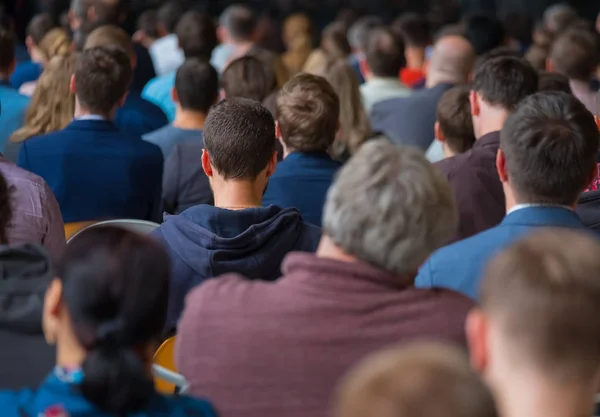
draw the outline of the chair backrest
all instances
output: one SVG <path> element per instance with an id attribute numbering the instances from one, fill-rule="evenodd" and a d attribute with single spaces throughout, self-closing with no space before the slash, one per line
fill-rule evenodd
<path id="1" fill-rule="evenodd" d="M 97 221 L 89 221 L 75 222 L 64 224 L 65 236 L 68 242 L 74 235 L 75 235 L 82 230 L 93 224 L 97 223 L 99 221 L 95 220 Z"/>
<path id="2" fill-rule="evenodd" d="M 87 222 L 90 223 L 67 238 L 68 245 L 69 244 L 76 240 L 77 236 L 89 229 L 104 226 L 113 226 L 122 227 L 141 234 L 149 234 L 161 225 L 149 221 L 130 219 L 119 219 L 115 220 L 111 220 L 96 222 Z"/>
<path id="3" fill-rule="evenodd" d="M 159 347 L 154 356 L 155 380 L 155 386 L 158 392 L 169 395 L 174 394 L 178 388 L 178 384 L 170 378 L 165 378 L 164 372 L 156 372 L 162 369 L 169 371 L 174 374 L 178 374 L 175 363 L 175 344 L 176 340 L 175 336 L 168 339 Z"/>

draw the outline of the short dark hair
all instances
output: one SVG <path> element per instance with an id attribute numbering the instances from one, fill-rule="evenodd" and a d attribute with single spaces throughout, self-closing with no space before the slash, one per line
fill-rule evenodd
<path id="1" fill-rule="evenodd" d="M 473 86 L 473 90 L 481 94 L 486 101 L 492 105 L 500 106 L 507 110 L 512 111 L 517 105 L 521 101 L 526 97 L 536 92 L 538 88 L 538 75 L 534 68 L 528 62 L 523 59 L 511 57 L 501 57 L 486 61 L 475 73 Z"/>
<path id="2" fill-rule="evenodd" d="M 506 46 L 503 46 L 493 49 L 478 57 L 475 62 L 474 71 L 475 72 L 486 62 L 493 59 L 497 58 L 508 57 L 519 58 L 523 58 L 523 53 L 520 51 L 514 48 Z"/>
<path id="3" fill-rule="evenodd" d="M 481 55 L 504 44 L 506 34 L 501 22 L 496 16 L 485 13 L 474 13 L 467 18 L 466 23 L 466 35 L 472 44 L 477 55 Z"/>
<path id="4" fill-rule="evenodd" d="M 565 76 L 561 74 L 548 72 L 544 72 L 540 73 L 539 77 L 538 92 L 546 92 L 550 91 L 559 92 L 564 92 L 572 95 L 569 79 Z"/>
<path id="5" fill-rule="evenodd" d="M 420 13 L 405 13 L 395 20 L 392 25 L 392 30 L 403 39 L 404 43 L 408 47 L 425 48 L 431 44 L 431 28 L 428 19 Z"/>
<path id="6" fill-rule="evenodd" d="M 242 98 L 228 98 L 213 107 L 208 116 L 204 128 L 204 145 L 210 157 L 211 163 L 217 172 L 226 179 L 236 180 L 249 179 L 255 179 L 268 165 L 275 152 L 276 139 L 275 134 L 275 122 L 270 112 L 258 102 Z"/>
<path id="7" fill-rule="evenodd" d="M 5 72 L 9 70 L 13 64 L 15 59 L 15 37 L 12 31 L 0 27 L 0 72 Z"/>
<path id="8" fill-rule="evenodd" d="M 528 46 L 532 43 L 532 39 L 534 27 L 534 20 L 532 16 L 522 9 L 520 10 L 511 10 L 503 17 L 503 24 L 506 30 L 506 32 L 509 36 L 517 41 L 523 46 Z"/>
<path id="9" fill-rule="evenodd" d="M 276 77 L 272 67 L 267 66 L 257 58 L 250 56 L 243 56 L 231 62 L 222 73 L 221 81 L 221 85 L 224 90 L 227 97 L 240 97 L 250 99 L 261 102 L 274 91 L 274 86 L 276 82 Z"/>
<path id="10" fill-rule="evenodd" d="M 102 46 L 112 46 L 117 47 L 123 50 L 131 57 L 135 56 L 135 50 L 131 38 L 125 30 L 117 26 L 111 25 L 103 25 L 92 31 L 87 37 L 85 42 L 84 49 L 90 49 Z"/>
<path id="11" fill-rule="evenodd" d="M 179 68 L 176 74 L 175 86 L 180 104 L 182 108 L 201 112 L 207 114 L 218 98 L 219 94 L 219 80 L 217 71 L 212 67 L 208 61 L 197 58 L 190 58 Z"/>
<path id="12" fill-rule="evenodd" d="M 137 29 L 143 31 L 148 37 L 153 38 L 158 38 L 158 13 L 154 10 L 147 10 L 141 14 L 137 20 Z"/>
<path id="13" fill-rule="evenodd" d="M 351 47 L 348 41 L 347 29 L 342 22 L 333 22 L 326 26 L 322 32 L 321 41 L 321 48 L 326 54 L 329 60 L 343 59 L 350 55 L 352 51 Z"/>
<path id="14" fill-rule="evenodd" d="M 560 92 L 545 92 L 532 95 L 521 102 L 502 128 L 500 148 L 505 155 L 509 181 L 521 203 L 572 205 L 577 201 L 579 193 L 585 189 L 591 180 L 600 143 L 600 133 L 593 116 L 579 100 L 572 95 Z"/>
<path id="15" fill-rule="evenodd" d="M 471 87 L 469 86 L 456 86 L 446 92 L 441 98 L 438 104 L 437 111 L 437 120 L 441 130 L 445 137 L 445 141 L 450 149 L 456 153 L 461 153 L 465 152 L 472 147 L 476 140 L 472 120 L 469 96 Z"/>
<path id="16" fill-rule="evenodd" d="M 549 57 L 555 71 L 575 80 L 588 81 L 591 75 L 595 70 L 598 64 L 598 45 L 596 36 L 589 31 L 578 29 L 570 29 L 558 37 L 552 46 Z"/>
<path id="17" fill-rule="evenodd" d="M 333 88 L 325 78 L 307 73 L 301 73 L 291 78 L 283 87 L 279 93 L 277 101 L 277 113 L 283 142 L 290 151 L 312 152 L 321 151 L 327 151 L 333 143 L 338 129 L 340 109 L 339 99 Z"/>
<path id="18" fill-rule="evenodd" d="M 171 0 L 166 3 L 161 7 L 159 8 L 156 16 L 158 24 L 162 24 L 168 33 L 174 33 L 178 23 L 182 17 L 185 11 L 180 1 L 178 0 Z"/>
<path id="19" fill-rule="evenodd" d="M 217 46 L 218 42 L 215 25 L 211 17 L 202 13 L 194 11 L 189 11 L 183 15 L 177 26 L 176 31 L 180 48 L 182 49 L 186 58 L 196 57 L 201 58 L 210 59 L 213 49 Z"/>
<path id="20" fill-rule="evenodd" d="M 347 32 L 347 39 L 351 47 L 363 52 L 366 50 L 370 31 L 373 29 L 383 25 L 381 18 L 374 16 L 363 16 L 355 21 L 349 28 Z"/>
<path id="21" fill-rule="evenodd" d="M 236 40 L 247 40 L 251 38 L 256 28 L 257 22 L 256 16 L 252 9 L 242 4 L 234 4 L 226 9 L 223 13 L 220 20 L 220 24 L 226 28 L 232 38 Z"/>
<path id="22" fill-rule="evenodd" d="M 89 111 L 103 115 L 111 112 L 126 93 L 132 78 L 132 70 L 130 58 L 126 52 L 120 48 L 113 46 L 101 46 L 83 51 L 77 57 L 75 68 L 75 74 L 76 96 L 82 107 Z"/>
<path id="23" fill-rule="evenodd" d="M 398 77 L 401 69 L 406 66 L 405 51 L 404 43 L 401 38 L 388 28 L 376 28 L 371 31 L 366 52 L 366 58 L 368 66 L 375 76 L 384 77 Z"/>
<path id="24" fill-rule="evenodd" d="M 56 21 L 53 16 L 49 13 L 43 13 L 35 16 L 28 25 L 26 30 L 27 36 L 30 36 L 35 44 L 38 45 L 46 34 L 51 30 L 58 26 Z"/>

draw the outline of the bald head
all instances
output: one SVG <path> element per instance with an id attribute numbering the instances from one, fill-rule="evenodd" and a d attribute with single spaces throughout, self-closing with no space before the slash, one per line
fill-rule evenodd
<path id="1" fill-rule="evenodd" d="M 435 43 L 430 62 L 428 73 L 428 86 L 431 87 L 442 82 L 462 84 L 467 82 L 475 61 L 475 52 L 470 42 L 464 37 L 457 35 L 450 35 L 442 37 Z"/>

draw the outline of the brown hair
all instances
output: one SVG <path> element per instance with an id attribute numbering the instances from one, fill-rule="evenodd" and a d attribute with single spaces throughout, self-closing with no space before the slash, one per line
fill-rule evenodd
<path id="1" fill-rule="evenodd" d="M 135 56 L 135 52 L 134 47 L 129 35 L 122 29 L 116 26 L 106 25 L 93 30 L 86 40 L 84 47 L 85 50 L 103 46 L 116 46 L 122 49 L 131 57 Z"/>
<path id="2" fill-rule="evenodd" d="M 441 130 L 445 137 L 445 141 L 450 149 L 455 153 L 463 153 L 470 149 L 476 141 L 472 120 L 469 97 L 471 89 L 470 86 L 456 86 L 445 93 L 439 101 L 437 109 L 437 119 Z"/>
<path id="3" fill-rule="evenodd" d="M 376 354 L 366 359 L 357 366 L 343 379 L 338 391 L 334 407 L 334 417 L 497 417 L 497 412 L 492 394 L 483 382 L 469 366 L 466 355 L 456 347 L 430 343 L 414 343 L 409 345 L 390 349 Z"/>
<path id="4" fill-rule="evenodd" d="M 67 32 L 61 28 L 56 28 L 51 30 L 43 37 L 38 46 L 44 55 L 47 61 L 49 61 L 56 56 L 69 55 L 72 49 L 72 42 Z"/>
<path id="5" fill-rule="evenodd" d="M 326 54 L 328 59 L 333 60 L 345 58 L 351 54 L 352 50 L 347 38 L 347 28 L 342 22 L 334 22 L 327 26 L 323 31 L 322 35 L 321 48 Z"/>
<path id="6" fill-rule="evenodd" d="M 598 63 L 597 48 L 597 43 L 595 35 L 586 30 L 576 29 L 571 29 L 559 36 L 552 46 L 550 54 L 550 60 L 554 66 L 554 70 L 574 80 L 588 81 L 591 75 L 595 70 Z"/>
<path id="7" fill-rule="evenodd" d="M 311 152 L 322 151 L 327 151 L 333 143 L 337 132 L 340 112 L 340 104 L 339 99 L 333 88 L 325 78 L 310 74 L 302 73 L 295 76 L 285 84 L 279 93 L 277 103 L 277 114 L 283 140 L 289 151 Z"/>
<path id="8" fill-rule="evenodd" d="M 562 381 L 588 381 L 594 377 L 600 366 L 600 296 L 600 243 L 592 236 L 584 233 L 562 229 L 550 229 L 529 236 L 500 253 L 487 267 L 481 287 L 481 308 L 493 320 L 497 320 L 499 328 L 506 340 L 525 360 Z"/>
<path id="9" fill-rule="evenodd" d="M 250 99 L 261 102 L 275 90 L 276 84 L 276 77 L 272 67 L 267 65 L 255 57 L 249 56 L 243 56 L 230 63 L 222 73 L 221 81 L 221 85 L 227 97 L 240 97 Z"/>
<path id="10" fill-rule="evenodd" d="M 27 113 L 24 126 L 15 132 L 9 139 L 13 142 L 21 142 L 31 137 L 60 130 L 67 126 L 73 118 L 75 106 L 75 97 L 70 90 L 70 81 L 74 72 L 75 60 L 74 55 L 55 56 L 46 67 L 43 73 L 37 82 Z"/>

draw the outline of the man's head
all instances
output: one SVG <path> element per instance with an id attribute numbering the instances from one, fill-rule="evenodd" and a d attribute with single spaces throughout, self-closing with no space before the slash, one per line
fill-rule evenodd
<path id="1" fill-rule="evenodd" d="M 409 68 L 422 68 L 425 61 L 425 50 L 431 43 L 431 30 L 430 23 L 425 16 L 417 13 L 406 13 L 398 18 L 392 25 L 392 29 L 403 41 L 406 48 L 406 58 Z"/>
<path id="2" fill-rule="evenodd" d="M 111 47 L 112 46 L 117 47 L 126 52 L 130 59 L 133 68 L 136 64 L 136 55 L 133 44 L 129 35 L 121 27 L 105 25 L 94 30 L 86 39 L 84 47 L 84 50 L 105 46 Z"/>
<path id="3" fill-rule="evenodd" d="M 252 41 L 255 34 L 257 23 L 257 19 L 255 13 L 248 7 L 242 4 L 235 4 L 228 7 L 221 15 L 219 21 L 219 36 L 222 42 L 231 43 Z"/>
<path id="4" fill-rule="evenodd" d="M 469 366 L 467 358 L 462 351 L 455 347 L 432 343 L 415 343 L 404 346 L 393 348 L 374 354 L 356 365 L 341 382 L 336 393 L 333 417 L 497 417 L 497 412 L 493 396 L 482 380 Z"/>
<path id="5" fill-rule="evenodd" d="M 548 92 L 552 91 L 557 92 L 562 92 L 572 94 L 569 79 L 565 76 L 561 74 L 548 72 L 543 72 L 539 74 L 538 92 Z"/>
<path id="6" fill-rule="evenodd" d="M 543 26 L 546 31 L 552 35 L 559 34 L 578 18 L 578 12 L 570 6 L 564 3 L 560 3 L 549 7 L 544 13 L 543 18 Z"/>
<path id="7" fill-rule="evenodd" d="M 427 161 L 421 151 L 409 147 L 398 148 L 388 141 L 378 140 L 365 143 L 343 168 L 328 193 L 324 209 L 323 223 L 324 241 L 330 242 L 346 257 L 351 257 L 398 276 L 402 285 L 412 285 L 418 269 L 433 251 L 448 243 L 457 228 L 457 212 L 452 191 L 443 175 Z"/>
<path id="8" fill-rule="evenodd" d="M 272 66 L 265 65 L 262 61 L 252 56 L 246 55 L 231 62 L 222 73 L 221 84 L 225 97 L 240 97 L 250 99 L 261 102 L 274 91 L 276 84 L 276 76 Z"/>
<path id="9" fill-rule="evenodd" d="M 7 29 L 0 27 L 0 77 L 5 80 L 9 80 L 8 79 L 14 70 L 16 65 L 15 56 L 15 37 L 13 33 Z"/>
<path id="10" fill-rule="evenodd" d="M 356 53 L 364 53 L 366 50 L 370 32 L 374 29 L 383 25 L 383 23 L 381 19 L 375 16 L 366 16 L 356 20 L 348 30 L 348 41 L 352 49 Z"/>
<path id="11" fill-rule="evenodd" d="M 215 26 L 210 16 L 194 11 L 189 11 L 183 15 L 176 28 L 176 32 L 180 48 L 182 49 L 186 58 L 196 57 L 197 58 L 210 59 L 213 50 L 218 44 Z"/>
<path id="12" fill-rule="evenodd" d="M 376 28 L 371 31 L 366 52 L 366 61 L 368 68 L 367 74 L 377 77 L 385 77 L 398 78 L 401 69 L 406 66 L 404 46 L 402 39 L 389 29 L 385 28 Z"/>
<path id="13" fill-rule="evenodd" d="M 573 96 L 565 93 L 546 92 L 536 94 L 525 99 L 508 119 L 501 133 L 500 150 L 498 154 L 497 165 L 499 176 L 504 185 L 508 203 L 519 204 L 545 204 L 569 206 L 575 206 L 579 195 L 597 175 L 596 157 L 600 144 L 600 135 L 593 116 L 580 101 Z"/>
<path id="14" fill-rule="evenodd" d="M 124 102 L 132 77 L 132 69 L 130 60 L 126 52 L 116 46 L 102 46 L 83 51 L 77 57 L 74 75 L 71 82 L 71 90 L 76 96 L 77 109 L 110 118 L 111 118 L 116 108 Z"/>
<path id="15" fill-rule="evenodd" d="M 449 90 L 443 95 L 438 104 L 437 111 L 437 121 L 435 127 L 436 138 L 443 143 L 445 157 L 448 157 L 465 152 L 471 148 L 475 142 L 469 98 L 470 92 L 470 86 L 457 86 Z"/>
<path id="16" fill-rule="evenodd" d="M 488 133 L 500 130 L 508 116 L 524 98 L 536 92 L 538 87 L 538 75 L 534 68 L 525 60 L 512 57 L 501 57 L 488 60 L 482 64 L 475 73 L 472 92 L 470 98 L 475 136 L 479 138 Z"/>
<path id="17" fill-rule="evenodd" d="M 472 362 L 475 368 L 482 373 L 498 397 L 510 401 L 520 401 L 509 393 L 512 384 L 519 380 L 518 389 L 528 387 L 539 392 L 548 384 L 555 394 L 574 387 L 583 387 L 588 403 L 582 397 L 580 407 L 589 407 L 589 411 L 579 415 L 592 415 L 593 398 L 596 392 L 600 366 L 600 282 L 600 244 L 594 236 L 566 229 L 548 229 L 530 235 L 501 252 L 486 268 L 480 291 L 480 308 L 470 312 L 466 327 Z M 527 391 L 518 394 L 528 397 Z"/>
<path id="18" fill-rule="evenodd" d="M 587 30 L 575 29 L 570 29 L 558 37 L 552 46 L 549 57 L 548 69 L 563 75 L 572 80 L 588 82 L 598 66 L 597 36 Z"/>
<path id="19" fill-rule="evenodd" d="M 505 44 L 506 40 L 506 34 L 501 21 L 495 16 L 484 13 L 475 13 L 468 17 L 466 23 L 466 31 L 467 37 L 472 43 L 476 53 L 478 56 Z"/>
<path id="20" fill-rule="evenodd" d="M 202 159 L 203 168 L 208 177 L 214 190 L 226 182 L 246 182 L 252 184 L 259 196 L 264 192 L 269 178 L 275 170 L 277 161 L 275 130 L 275 122 L 270 112 L 259 103 L 251 100 L 240 98 L 232 98 L 225 100 L 213 107 L 206 120 L 204 127 L 204 149 Z"/>
<path id="21" fill-rule="evenodd" d="M 439 38 L 435 44 L 432 52 L 428 69 L 427 82 L 427 87 L 433 87 L 441 83 L 460 84 L 464 84 L 468 82 L 472 72 L 475 59 L 475 54 L 472 46 L 466 38 L 458 35 L 447 35 Z"/>
<path id="22" fill-rule="evenodd" d="M 338 96 L 324 77 L 303 73 L 297 75 L 285 84 L 279 93 L 277 101 L 278 127 L 278 134 L 287 153 L 294 152 L 326 152 L 334 142 L 339 124 L 340 105 Z"/>
<path id="23" fill-rule="evenodd" d="M 201 113 L 207 115 L 211 107 L 217 102 L 219 95 L 219 84 L 218 73 L 207 61 L 196 58 L 192 58 L 185 61 L 176 73 L 175 84 L 173 91 L 173 101 L 177 103 L 182 110 Z"/>
<path id="24" fill-rule="evenodd" d="M 119 0 L 72 0 L 69 11 L 69 22 L 71 30 L 75 32 L 79 30 L 84 26 L 91 24 L 112 24 L 117 25 L 121 24 L 125 17 L 126 7 L 126 2 Z"/>
<path id="25" fill-rule="evenodd" d="M 157 10 L 157 28 L 159 37 L 161 37 L 174 33 L 178 23 L 182 17 L 185 11 L 180 1 L 178 0 L 170 0 Z"/>

